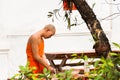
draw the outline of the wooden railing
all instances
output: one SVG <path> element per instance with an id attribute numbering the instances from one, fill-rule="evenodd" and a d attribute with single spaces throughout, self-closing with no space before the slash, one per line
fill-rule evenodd
<path id="1" fill-rule="evenodd" d="M 65 62 L 69 59 L 71 59 L 75 57 L 76 59 L 80 59 L 80 56 L 84 56 L 85 55 L 89 58 L 99 58 L 101 57 L 97 55 L 94 50 L 93 51 L 89 51 L 79 52 L 55 52 L 45 53 L 48 60 L 51 66 L 52 66 L 58 70 L 61 71 L 61 67 L 68 66 L 77 66 L 84 65 L 84 62 L 78 63 L 67 63 Z M 61 60 L 60 64 L 57 64 L 53 61 L 56 60 Z M 120 50 L 114 50 L 111 52 L 120 53 Z M 76 56 L 71 56 L 74 54 L 78 55 Z M 95 62 L 90 62 L 92 64 Z"/>

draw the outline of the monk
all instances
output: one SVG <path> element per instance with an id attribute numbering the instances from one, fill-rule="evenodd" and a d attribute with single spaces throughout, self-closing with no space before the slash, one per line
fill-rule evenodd
<path id="1" fill-rule="evenodd" d="M 44 39 L 50 38 L 50 37 L 54 35 L 56 30 L 55 29 L 54 25 L 50 24 L 49 24 L 44 27 L 44 28 L 37 32 L 31 35 L 29 39 L 28 40 L 27 47 L 26 48 L 27 60 L 30 64 L 30 67 L 36 67 L 36 70 L 33 71 L 33 73 L 43 73 L 43 69 L 46 68 L 52 72 L 53 73 L 55 73 L 56 70 L 48 64 L 46 57 L 44 53 Z"/>

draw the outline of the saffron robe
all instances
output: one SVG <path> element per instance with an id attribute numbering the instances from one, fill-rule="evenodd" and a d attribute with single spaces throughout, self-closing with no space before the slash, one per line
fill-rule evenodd
<path id="1" fill-rule="evenodd" d="M 31 67 L 36 67 L 36 70 L 33 70 L 33 73 L 43 73 L 44 66 L 42 65 L 33 58 L 33 56 L 32 47 L 30 43 L 27 43 L 26 53 L 27 55 L 27 60 L 30 64 L 28 65 Z M 42 40 L 39 46 L 38 45 L 39 49 L 39 56 L 42 57 L 44 53 L 44 40 L 42 38 Z"/>

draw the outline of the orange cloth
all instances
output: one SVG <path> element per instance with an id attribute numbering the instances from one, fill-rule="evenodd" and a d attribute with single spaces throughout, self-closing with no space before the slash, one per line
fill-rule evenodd
<path id="1" fill-rule="evenodd" d="M 32 47 L 30 43 L 28 43 L 27 46 L 26 50 L 27 58 L 28 62 L 30 63 L 30 67 L 36 67 L 36 70 L 33 71 L 33 73 L 43 73 L 44 66 L 39 63 L 34 59 L 32 53 L 33 55 L 32 48 Z M 44 40 L 42 38 L 42 40 L 39 46 L 38 45 L 39 49 L 39 55 L 42 56 L 43 56 L 44 52 Z"/>
<path id="2" fill-rule="evenodd" d="M 66 10 L 70 10 L 69 6 L 67 5 L 69 5 L 67 1 L 68 0 L 63 0 L 63 9 Z M 76 8 L 73 2 L 72 3 L 72 8 L 70 9 L 75 10 L 76 10 Z"/>

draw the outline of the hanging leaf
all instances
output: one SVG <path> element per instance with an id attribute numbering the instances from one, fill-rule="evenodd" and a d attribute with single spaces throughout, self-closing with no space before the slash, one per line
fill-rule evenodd
<path id="1" fill-rule="evenodd" d="M 48 12 L 49 14 L 53 14 L 53 12 Z"/>
<path id="2" fill-rule="evenodd" d="M 67 19 L 68 23 L 68 29 L 72 28 L 71 27 L 71 23 L 70 18 Z"/>
<path id="3" fill-rule="evenodd" d="M 68 13 L 66 11 L 65 13 L 65 17 L 67 20 L 68 17 Z"/>
<path id="4" fill-rule="evenodd" d="M 96 3 L 93 3 L 92 8 L 93 9 Z"/>
<path id="5" fill-rule="evenodd" d="M 59 20 L 56 14 L 55 15 L 56 19 Z"/>
<path id="6" fill-rule="evenodd" d="M 59 17 L 62 17 L 59 12 L 58 13 Z"/>
<path id="7" fill-rule="evenodd" d="M 54 18 L 52 18 L 52 22 L 54 22 Z"/>
<path id="8" fill-rule="evenodd" d="M 48 16 L 48 18 L 49 18 L 53 16 L 53 15 L 50 14 L 46 16 Z"/>
<path id="9" fill-rule="evenodd" d="M 71 26 L 76 26 L 76 24 L 71 24 Z"/>

